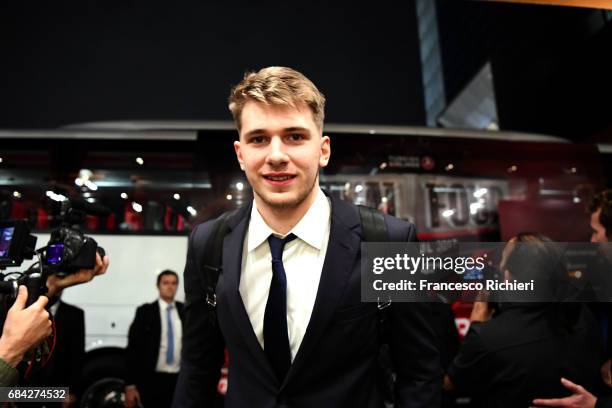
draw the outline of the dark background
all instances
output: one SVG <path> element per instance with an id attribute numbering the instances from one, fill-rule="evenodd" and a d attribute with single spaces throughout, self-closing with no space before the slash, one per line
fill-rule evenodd
<path id="1" fill-rule="evenodd" d="M 437 0 L 441 43 L 447 99 L 451 101 L 486 61 L 491 61 L 500 126 L 501 130 L 513 130 L 542 133 L 566 137 L 578 141 L 612 141 L 612 111 L 608 103 L 612 92 L 612 25 L 609 20 L 610 13 L 599 10 L 564 7 L 448 0 Z"/>
<path id="2" fill-rule="evenodd" d="M 87 0 L 79 2 L 30 2 L 29 6 L 14 3 L 1 5 L 0 38 L 3 62 L 0 66 L 0 128 L 44 128 L 79 122 L 124 119 L 194 119 L 231 120 L 226 101 L 231 87 L 240 80 L 245 71 L 272 65 L 290 66 L 309 76 L 328 98 L 327 119 L 334 122 L 417 124 L 424 122 L 419 56 L 414 5 L 409 1 L 399 8 L 390 2 L 368 4 L 319 1 L 298 2 L 278 1 L 198 1 L 170 2 L 127 0 L 94 1 Z"/>
<path id="3" fill-rule="evenodd" d="M 230 88 L 246 71 L 270 65 L 287 65 L 302 71 L 316 83 L 328 98 L 327 122 L 425 125 L 415 1 L 362 3 L 357 2 L 203 1 L 166 2 L 133 0 L 85 1 L 77 2 L 4 2 L 0 7 L 0 91 L 0 128 L 50 128 L 73 123 L 110 120 L 173 119 L 230 120 L 225 102 Z M 612 89 L 612 26 L 605 12 L 598 10 L 454 0 L 436 0 L 447 100 L 451 101 L 488 60 L 492 65 L 500 129 L 560 135 L 578 141 L 612 140 L 612 118 L 608 102 Z"/>

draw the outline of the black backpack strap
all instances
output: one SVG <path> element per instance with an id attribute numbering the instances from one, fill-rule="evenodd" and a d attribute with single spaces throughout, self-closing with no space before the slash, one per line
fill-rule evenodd
<path id="1" fill-rule="evenodd" d="M 391 300 L 381 302 L 379 298 L 378 305 L 378 334 L 380 341 L 379 351 L 377 363 L 377 379 L 379 383 L 379 387 L 382 393 L 386 403 L 394 401 L 394 387 L 395 379 L 388 341 L 389 335 L 389 326 L 387 313 L 387 309 L 391 304 Z M 359 205 L 358 208 L 360 216 L 363 242 L 386 242 L 390 241 L 387 225 L 383 214 L 373 208 Z"/>
<path id="2" fill-rule="evenodd" d="M 370 242 L 385 242 L 389 241 L 389 236 L 386 222 L 382 213 L 375 209 L 370 207 L 359 205 L 358 208 L 360 215 L 362 232 L 363 236 L 363 241 Z"/>
<path id="3" fill-rule="evenodd" d="M 228 220 L 238 211 L 236 210 L 223 213 L 214 223 L 209 237 L 204 247 L 203 258 L 202 262 L 203 266 L 204 278 L 206 297 L 206 301 L 213 312 L 216 306 L 216 286 L 220 275 L 222 271 L 222 265 L 223 243 L 225 236 L 229 230 Z"/>
<path id="4" fill-rule="evenodd" d="M 383 214 L 374 208 L 358 205 L 361 222 L 362 233 L 364 242 L 388 242 L 390 239 L 386 222 Z M 390 306 L 391 301 L 382 301 L 378 300 L 378 307 L 380 311 Z"/>

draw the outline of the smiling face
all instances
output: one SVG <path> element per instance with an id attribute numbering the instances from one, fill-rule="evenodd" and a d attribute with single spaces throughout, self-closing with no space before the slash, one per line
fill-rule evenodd
<path id="1" fill-rule="evenodd" d="M 236 154 L 241 167 L 253 189 L 258 210 L 266 207 L 271 210 L 297 210 L 303 207 L 308 208 L 314 201 L 318 192 L 319 169 L 326 166 L 329 160 L 331 150 L 329 137 L 321 135 L 321 129 L 315 124 L 312 113 L 306 104 L 298 104 L 295 108 L 289 105 L 267 104 L 250 100 L 245 104 L 241 114 L 240 140 L 234 143 Z"/>

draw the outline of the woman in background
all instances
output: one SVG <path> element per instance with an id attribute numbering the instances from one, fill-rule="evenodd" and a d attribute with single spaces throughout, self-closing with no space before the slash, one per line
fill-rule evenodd
<path id="1" fill-rule="evenodd" d="M 604 358 L 603 348 L 594 317 L 582 303 L 540 302 L 545 299 L 563 299 L 563 293 L 566 289 L 567 274 L 560 255 L 547 237 L 538 234 L 524 233 L 512 238 L 504 249 L 500 266 L 506 279 L 527 282 L 535 279 L 537 292 L 528 294 L 534 297 L 520 302 L 502 302 L 492 319 L 493 310 L 488 302 L 475 302 L 471 317 L 471 325 L 460 352 L 451 365 L 445 380 L 445 389 L 456 388 L 472 396 L 475 406 L 519 408 L 532 406 L 533 399 L 570 395 L 558 379 L 569 378 L 591 390 L 602 390 L 603 384 L 599 375 L 599 368 Z"/>

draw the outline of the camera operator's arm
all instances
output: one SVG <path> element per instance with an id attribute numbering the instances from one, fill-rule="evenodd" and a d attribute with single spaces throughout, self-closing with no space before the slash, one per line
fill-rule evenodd
<path id="1" fill-rule="evenodd" d="M 61 278 L 55 275 L 50 275 L 47 279 L 48 296 L 51 297 L 56 296 L 59 292 L 65 288 L 91 281 L 95 276 L 104 274 L 108 268 L 109 264 L 109 260 L 108 256 L 101 257 L 98 252 L 96 255 L 96 266 L 92 269 L 82 269 L 74 273 L 65 276 Z"/>
<path id="2" fill-rule="evenodd" d="M 20 286 L 18 295 L 13 305 L 8 311 L 0 341 L 0 386 L 5 386 L 16 385 L 18 378 L 18 374 L 15 368 L 28 350 L 37 345 L 44 339 L 51 334 L 51 322 L 49 319 L 49 313 L 44 309 L 49 299 L 42 295 L 37 301 L 27 308 L 25 306 L 28 296 L 26 286 Z"/>

